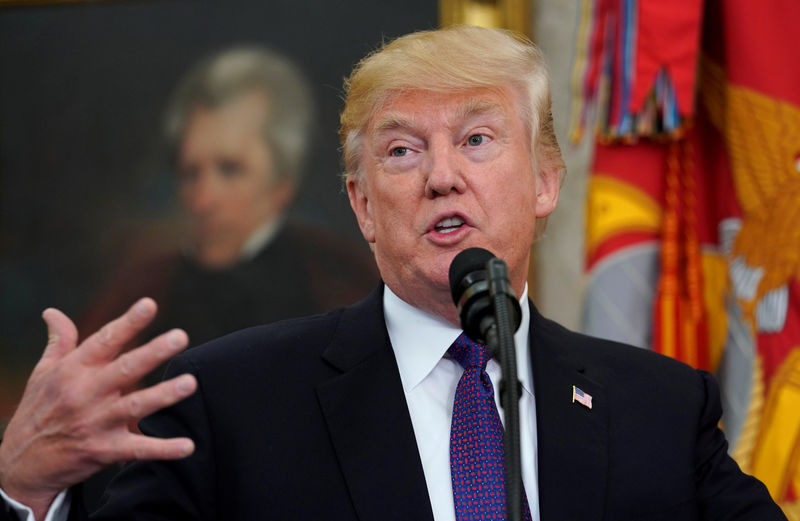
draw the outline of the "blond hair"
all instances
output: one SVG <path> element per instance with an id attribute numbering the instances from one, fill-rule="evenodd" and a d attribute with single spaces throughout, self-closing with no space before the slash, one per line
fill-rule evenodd
<path id="1" fill-rule="evenodd" d="M 398 92 L 410 90 L 426 90 L 440 92 L 450 92 L 482 87 L 488 88 L 509 87 L 517 94 L 519 115 L 526 126 L 531 138 L 532 159 L 536 171 L 542 168 L 555 168 L 562 176 L 565 167 L 554 131 L 550 97 L 549 73 L 542 53 L 530 40 L 508 31 L 467 26 L 455 26 L 443 29 L 416 32 L 387 43 L 361 60 L 345 82 L 345 105 L 340 117 L 340 138 L 342 143 L 345 166 L 344 179 L 360 175 L 363 136 L 372 114 L 380 108 L 387 99 Z"/>

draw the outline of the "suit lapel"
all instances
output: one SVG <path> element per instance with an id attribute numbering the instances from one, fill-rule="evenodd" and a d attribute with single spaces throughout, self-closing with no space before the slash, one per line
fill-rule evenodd
<path id="1" fill-rule="evenodd" d="M 323 355 L 324 359 L 341 371 L 340 375 L 318 386 L 317 394 L 341 468 L 359 519 L 363 521 L 408 520 L 433 520 L 428 494 L 418 450 L 397 367 L 384 322 L 382 307 L 382 291 L 376 291 L 364 301 L 346 310 L 329 347 Z"/>
<path id="2" fill-rule="evenodd" d="M 342 471 L 360 521 L 409 520 L 433 521 L 423 470 L 396 363 L 384 323 L 380 291 L 376 291 L 365 301 L 346 310 L 324 358 L 342 373 L 317 387 L 317 394 Z M 539 506 L 542 521 L 601 519 L 603 511 L 608 460 L 608 405 L 603 387 L 588 376 L 585 368 L 575 359 L 572 345 L 578 336 L 545 319 L 531 306 L 531 339 L 538 433 L 538 470 Z M 573 385 L 592 395 L 592 410 L 572 401 Z"/>
<path id="3" fill-rule="evenodd" d="M 556 324 L 544 318 L 531 305 L 531 342 L 538 434 L 538 479 L 541 520 L 589 520 L 602 518 L 605 496 L 605 486 L 608 463 L 608 406 L 604 388 L 588 377 L 586 369 L 579 361 L 572 359 L 573 353 L 572 344 L 579 336 L 568 332 Z M 592 396 L 592 409 L 572 400 L 573 385 Z"/>

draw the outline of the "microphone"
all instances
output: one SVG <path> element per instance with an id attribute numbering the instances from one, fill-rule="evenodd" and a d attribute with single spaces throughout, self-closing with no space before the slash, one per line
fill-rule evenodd
<path id="1" fill-rule="evenodd" d="M 506 263 L 488 251 L 480 248 L 470 248 L 459 253 L 452 261 L 449 271 L 449 278 L 453 300 L 457 307 L 463 331 L 473 340 L 485 344 L 499 358 L 502 374 L 499 391 L 501 404 L 505 412 L 504 447 L 507 520 L 522 521 L 523 492 L 520 450 L 520 426 L 519 399 L 521 395 L 521 385 L 517 377 L 516 358 L 513 334 L 519 327 L 521 320 L 521 309 L 512 289 Z M 516 392 L 507 392 L 509 388 Z"/>
<path id="2" fill-rule="evenodd" d="M 488 338 L 497 327 L 499 319 L 510 326 L 512 333 L 518 329 L 521 321 L 521 310 L 510 284 L 510 280 L 506 263 L 487 250 L 480 248 L 469 248 L 457 254 L 450 265 L 449 278 L 452 298 L 458 310 L 462 328 L 471 339 L 487 345 Z"/>

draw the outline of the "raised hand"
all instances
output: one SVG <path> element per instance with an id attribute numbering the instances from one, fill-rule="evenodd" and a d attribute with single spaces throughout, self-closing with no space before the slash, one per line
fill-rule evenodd
<path id="1" fill-rule="evenodd" d="M 184 331 L 176 329 L 159 336 L 143 346 L 121 354 L 124 346 L 154 318 L 156 311 L 155 301 L 145 298 L 137 302 L 122 316 L 107 324 L 76 347 L 78 336 L 76 327 L 66 315 L 52 307 L 42 312 L 50 334 L 44 353 L 32 372 L 20 403 L 6 430 L 0 449 L 0 487 L 12 498 L 33 508 L 36 519 L 42 519 L 50 504 L 60 491 L 84 480 L 104 467 L 122 461 L 149 459 L 177 459 L 190 455 L 194 449 L 193 441 L 187 438 L 159 439 L 133 432 L 127 427 L 141 418 L 191 395 L 198 385 L 193 375 L 184 374 L 149 388 L 126 393 L 146 374 L 187 346 L 188 338 Z"/>

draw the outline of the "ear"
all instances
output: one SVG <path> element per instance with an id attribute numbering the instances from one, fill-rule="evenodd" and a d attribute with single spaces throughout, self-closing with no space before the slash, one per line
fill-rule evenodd
<path id="1" fill-rule="evenodd" d="M 366 241 L 371 244 L 375 242 L 375 231 L 374 222 L 371 213 L 371 209 L 368 195 L 364 180 L 356 174 L 348 177 L 346 181 L 346 186 L 351 207 L 357 219 L 362 234 Z"/>
<path id="2" fill-rule="evenodd" d="M 555 209 L 558 199 L 560 188 L 560 173 L 558 167 L 550 165 L 546 165 L 540 170 L 537 177 L 537 193 L 536 216 L 538 218 L 547 217 Z"/>

